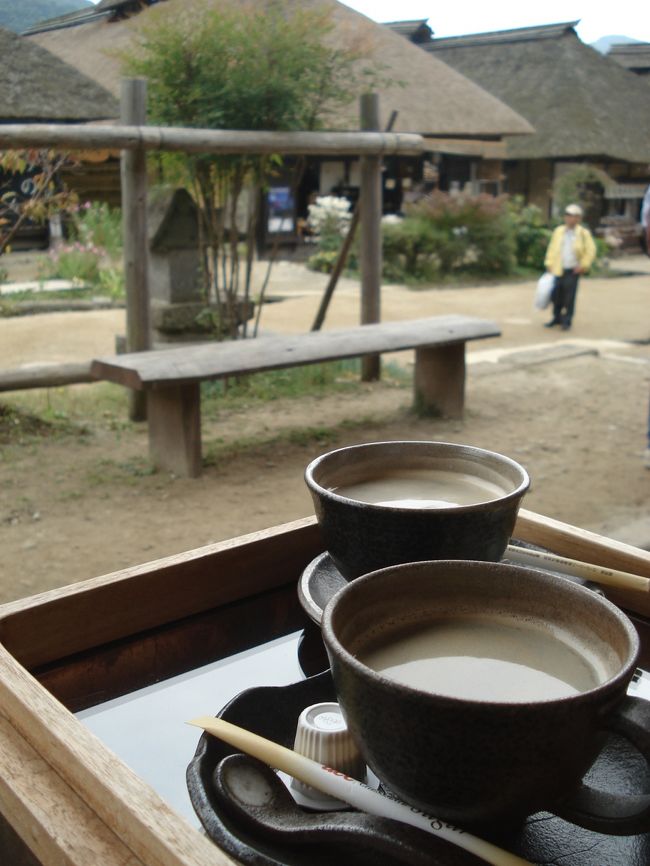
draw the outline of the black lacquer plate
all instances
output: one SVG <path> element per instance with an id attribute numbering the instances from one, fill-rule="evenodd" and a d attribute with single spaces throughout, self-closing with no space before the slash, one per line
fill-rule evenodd
<path id="1" fill-rule="evenodd" d="M 353 810 L 321 813 L 310 812 L 294 805 L 286 788 L 273 771 L 255 759 L 245 756 L 213 737 L 203 734 L 194 757 L 187 770 L 187 781 L 190 799 L 208 836 L 230 855 L 249 866 L 304 866 L 376 866 L 379 861 L 384 866 L 477 866 L 483 861 L 423 831 Z M 264 687 L 249 689 L 232 700 L 218 716 L 292 748 L 298 716 L 304 707 L 314 703 L 336 700 L 329 671 L 285 687 Z"/>
<path id="2" fill-rule="evenodd" d="M 186 775 L 191 802 L 208 836 L 226 852 L 248 866 L 372 866 L 381 861 L 382 866 L 472 866 L 483 861 L 420 830 L 351 810 L 331 813 L 308 813 L 283 798 L 291 796 L 273 772 L 256 760 L 239 754 L 231 747 L 204 733 Z M 630 837 L 614 837 L 586 831 L 545 812 L 530 817 L 521 827 L 491 836 L 491 840 L 534 864 L 550 866 L 644 866 L 650 863 L 650 834 Z M 298 716 L 304 707 L 317 702 L 336 700 L 329 670 L 288 686 L 252 688 L 240 694 L 222 709 L 218 716 L 291 748 Z M 638 754 L 622 741 L 612 739 L 605 755 L 590 771 L 589 783 L 612 790 L 650 792 L 650 775 Z"/>
<path id="3" fill-rule="evenodd" d="M 328 553 L 324 552 L 315 557 L 307 566 L 302 573 L 297 588 L 299 601 L 305 612 L 315 624 L 320 625 L 324 608 L 337 591 L 348 583 L 336 566 Z M 585 585 L 595 589 L 596 587 L 580 578 L 573 577 L 560 572 L 544 569 L 567 580 Z M 512 543 L 526 549 L 542 549 L 527 543 L 513 540 Z M 508 562 L 507 556 L 502 561 Z"/>

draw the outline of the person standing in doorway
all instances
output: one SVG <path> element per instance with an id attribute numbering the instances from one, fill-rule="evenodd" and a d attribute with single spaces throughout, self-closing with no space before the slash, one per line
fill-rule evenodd
<path id="1" fill-rule="evenodd" d="M 574 313 L 579 277 L 590 268 L 596 256 L 596 246 L 590 231 L 581 224 L 582 210 L 577 204 L 569 204 L 564 211 L 564 225 L 558 226 L 552 234 L 545 256 L 545 268 L 556 277 L 553 293 L 553 317 L 544 327 L 560 326 L 564 330 L 570 329 Z"/>
<path id="2" fill-rule="evenodd" d="M 650 257 L 650 183 L 645 192 L 644 197 L 642 202 L 640 218 L 642 229 L 643 238 L 642 245 L 647 255 Z"/>

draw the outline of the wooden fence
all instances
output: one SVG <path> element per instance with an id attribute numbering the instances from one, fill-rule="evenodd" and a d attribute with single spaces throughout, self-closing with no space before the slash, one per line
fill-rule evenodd
<path id="1" fill-rule="evenodd" d="M 195 129 L 145 126 L 146 100 L 146 82 L 140 78 L 123 80 L 121 124 L 112 126 L 63 124 L 0 124 L 0 149 L 47 147 L 69 150 L 120 149 L 124 236 L 124 263 L 127 305 L 127 351 L 138 351 L 150 348 L 150 304 L 148 280 L 147 191 L 146 151 L 223 154 L 268 154 L 355 157 L 361 158 L 360 202 L 362 229 L 360 242 L 361 294 L 360 323 L 365 324 L 380 321 L 381 232 L 381 159 L 386 155 L 418 156 L 425 146 L 420 135 L 379 132 L 377 94 L 362 95 L 360 108 L 362 132 L 272 132 Z M 379 375 L 376 359 L 364 359 L 363 379 L 371 379 Z M 141 417 L 145 409 L 131 405 L 131 418 Z M 12 381 L 11 371 L 5 371 L 0 384 Z M 24 388 L 29 378 L 21 374 L 18 379 Z"/>

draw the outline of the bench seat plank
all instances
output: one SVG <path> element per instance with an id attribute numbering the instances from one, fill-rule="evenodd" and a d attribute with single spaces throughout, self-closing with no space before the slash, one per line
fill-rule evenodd
<path id="1" fill-rule="evenodd" d="M 432 345 L 440 345 L 501 335 L 495 322 L 459 315 L 447 315 L 431 318 L 364 325 L 350 328 L 291 335 L 271 336 L 248 340 L 204 343 L 96 359 L 92 362 L 91 373 L 95 378 L 107 380 L 138 390 L 182 384 L 226 377 L 242 373 L 249 373 L 415 348 Z"/>
<path id="2" fill-rule="evenodd" d="M 459 418 L 463 415 L 465 379 L 465 343 L 469 340 L 500 336 L 499 328 L 494 322 L 460 315 L 447 315 L 423 319 L 363 325 L 352 328 L 293 335 L 266 337 L 248 340 L 205 343 L 96 359 L 91 364 L 91 376 L 148 393 L 149 454 L 155 465 L 183 477 L 197 477 L 201 469 L 200 383 L 205 380 L 415 348 L 414 390 L 416 407 L 431 414 Z"/>

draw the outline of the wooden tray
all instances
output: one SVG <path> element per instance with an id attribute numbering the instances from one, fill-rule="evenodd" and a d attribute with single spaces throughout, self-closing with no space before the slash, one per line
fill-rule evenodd
<path id="1" fill-rule="evenodd" d="M 0 610 L 0 848 L 14 866 L 89 866 L 217 866 L 234 862 L 190 825 L 74 717 L 72 713 L 301 628 L 308 621 L 297 600 L 296 584 L 303 569 L 323 548 L 313 517 L 251 535 L 209 546 L 5 605 Z M 650 554 L 527 512 L 521 512 L 515 535 L 564 555 L 650 576 Z M 644 593 L 606 593 L 633 615 L 647 650 L 650 640 L 644 617 L 650 615 L 650 597 Z"/>

